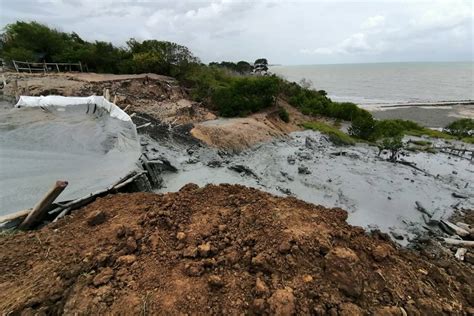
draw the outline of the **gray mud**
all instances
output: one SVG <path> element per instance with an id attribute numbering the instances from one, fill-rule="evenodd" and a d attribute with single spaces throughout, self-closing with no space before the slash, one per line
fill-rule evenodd
<path id="1" fill-rule="evenodd" d="M 167 157 L 177 168 L 179 172 L 163 174 L 164 186 L 158 192 L 178 191 L 185 184 L 192 182 L 201 186 L 211 183 L 225 183 L 240 184 L 257 188 L 279 195 L 291 195 L 303 200 L 328 207 L 341 207 L 349 212 L 349 223 L 371 229 L 379 229 L 395 236 L 402 235 L 405 239 L 400 243 L 405 243 L 421 230 L 424 223 L 421 213 L 415 209 L 415 202 L 419 200 L 430 212 L 440 212 L 447 216 L 456 208 L 473 208 L 474 164 L 468 160 L 443 154 L 409 153 L 402 159 L 414 163 L 426 172 L 422 172 L 405 165 L 388 162 L 377 156 L 377 149 L 366 145 L 361 145 L 350 147 L 337 147 L 327 141 L 326 137 L 315 131 L 293 132 L 288 138 L 266 143 L 236 155 L 231 155 L 207 148 L 161 145 L 150 140 L 150 145 L 158 156 Z M 459 199 L 452 196 L 453 191 L 470 197 L 467 199 Z"/>
<path id="2" fill-rule="evenodd" d="M 109 113 L 99 108 L 94 109 L 81 106 L 37 108 L 3 108 L 0 113 L 0 216 L 32 207 L 49 189 L 56 180 L 67 180 L 70 184 L 57 200 L 64 201 L 79 198 L 107 187 L 116 182 L 137 167 L 136 164 L 141 153 L 137 135 L 133 124 L 110 117 Z"/>
<path id="3" fill-rule="evenodd" d="M 401 119 L 414 121 L 426 127 L 435 128 L 442 128 L 456 120 L 467 117 L 474 118 L 474 105 L 470 104 L 458 104 L 460 105 L 438 106 L 411 106 L 389 107 L 381 107 L 380 109 L 371 111 L 373 116 L 378 119 Z"/>

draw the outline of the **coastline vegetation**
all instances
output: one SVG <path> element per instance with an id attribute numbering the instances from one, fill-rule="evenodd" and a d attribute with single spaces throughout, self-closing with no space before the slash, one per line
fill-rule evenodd
<path id="1" fill-rule="evenodd" d="M 138 41 L 132 38 L 128 41 L 126 47 L 117 47 L 110 43 L 101 41 L 89 42 L 84 40 L 76 33 L 65 33 L 36 22 L 18 22 L 5 26 L 0 38 L 0 55 L 8 62 L 12 60 L 27 60 L 33 62 L 75 62 L 80 61 L 86 65 L 88 70 L 103 73 L 142 73 L 151 72 L 175 77 L 188 91 L 192 98 L 225 117 L 245 116 L 269 107 L 276 106 L 278 98 L 282 98 L 306 115 L 317 117 L 326 117 L 351 123 L 348 135 L 331 126 L 321 123 L 309 123 L 304 125 L 308 128 L 317 129 L 350 144 L 355 139 L 371 142 L 388 143 L 405 135 L 425 136 L 447 139 L 458 139 L 474 144 L 474 121 L 470 119 L 459 120 L 447 126 L 442 132 L 425 128 L 412 121 L 400 120 L 375 120 L 371 113 L 350 102 L 333 102 L 324 90 L 312 90 L 310 82 L 295 83 L 267 73 L 268 61 L 264 58 L 259 58 L 252 64 L 246 61 L 232 62 L 215 62 L 205 65 L 186 47 L 172 42 L 154 40 Z M 277 114 L 285 122 L 289 122 L 289 113 L 280 107 Z"/>

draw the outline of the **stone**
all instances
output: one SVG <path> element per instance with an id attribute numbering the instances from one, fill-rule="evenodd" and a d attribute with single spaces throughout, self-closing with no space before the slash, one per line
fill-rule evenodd
<path id="1" fill-rule="evenodd" d="M 183 257 L 189 258 L 193 258 L 197 257 L 198 251 L 198 249 L 196 247 L 190 246 L 183 250 Z"/>
<path id="2" fill-rule="evenodd" d="M 266 295 L 269 291 L 269 290 L 267 286 L 263 280 L 258 277 L 257 276 L 255 287 L 256 294 L 262 296 L 262 295 Z"/>
<path id="3" fill-rule="evenodd" d="M 87 217 L 87 224 L 90 226 L 95 226 L 99 225 L 103 223 L 107 220 L 107 218 L 106 214 L 102 211 L 96 211 Z"/>
<path id="4" fill-rule="evenodd" d="M 307 168 L 309 167 L 303 166 L 299 166 L 298 169 L 298 173 L 301 174 L 311 174 L 311 171 Z"/>
<path id="5" fill-rule="evenodd" d="M 100 273 L 95 276 L 93 280 L 93 284 L 96 286 L 99 286 L 108 283 L 113 276 L 114 272 L 113 272 L 112 268 L 108 267 L 103 269 L 102 269 Z"/>
<path id="6" fill-rule="evenodd" d="M 346 302 L 348 303 L 343 303 L 339 305 L 339 311 L 338 315 L 341 316 L 363 316 L 364 314 L 362 310 L 358 305 L 352 303 Z"/>
<path id="7" fill-rule="evenodd" d="M 198 250 L 199 256 L 204 257 L 206 257 L 210 255 L 211 249 L 211 243 L 209 242 L 202 244 L 198 246 Z"/>
<path id="8" fill-rule="evenodd" d="M 130 265 L 136 261 L 136 259 L 137 259 L 135 255 L 126 255 L 118 257 L 116 262 L 119 264 L 121 264 Z"/>
<path id="9" fill-rule="evenodd" d="M 224 282 L 223 282 L 222 278 L 216 275 L 210 275 L 208 279 L 208 283 L 211 287 L 216 288 L 220 288 L 224 286 Z"/>
<path id="10" fill-rule="evenodd" d="M 382 244 L 375 247 L 372 252 L 372 255 L 375 261 L 381 262 L 382 261 L 389 256 L 390 256 L 393 250 L 394 249 L 390 246 L 386 244 Z"/>
<path id="11" fill-rule="evenodd" d="M 376 309 L 373 315 L 376 316 L 403 316 L 403 313 L 401 308 L 396 306 L 383 306 L 385 307 L 380 307 Z"/>
<path id="12" fill-rule="evenodd" d="M 295 314 L 295 299 L 292 288 L 286 287 L 284 289 L 280 289 L 274 292 L 268 300 L 269 305 L 271 313 L 275 315 L 288 316 Z"/>
<path id="13" fill-rule="evenodd" d="M 176 238 L 181 241 L 185 239 L 186 238 L 186 234 L 183 232 L 179 232 L 176 234 Z"/>

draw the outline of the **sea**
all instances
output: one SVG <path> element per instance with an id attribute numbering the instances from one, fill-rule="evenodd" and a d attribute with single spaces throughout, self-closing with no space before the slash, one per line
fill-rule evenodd
<path id="1" fill-rule="evenodd" d="M 455 103 L 461 103 L 474 104 L 474 62 L 398 62 L 394 63 L 335 64 L 320 65 L 274 66 L 270 67 L 270 71 L 291 81 L 300 82 L 303 78 L 310 82 L 314 89 L 326 91 L 332 100 L 342 102 L 347 101 L 356 103 L 362 107 L 408 105 L 443 105 Z"/>

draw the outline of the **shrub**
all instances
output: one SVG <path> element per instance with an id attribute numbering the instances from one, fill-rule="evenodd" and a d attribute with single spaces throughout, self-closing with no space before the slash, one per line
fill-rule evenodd
<path id="1" fill-rule="evenodd" d="M 474 135 L 474 120 L 466 118 L 467 119 L 460 119 L 453 122 L 446 126 L 443 131 L 451 135 L 457 136 L 460 137 L 465 137 L 469 136 Z"/>
<path id="2" fill-rule="evenodd" d="M 397 136 L 384 138 L 381 142 L 378 143 L 379 152 L 379 156 L 380 154 L 383 150 L 389 150 L 391 154 L 390 155 L 389 160 L 393 162 L 397 161 L 398 155 L 398 154 L 403 147 L 402 137 L 403 136 L 399 135 Z"/>
<path id="3" fill-rule="evenodd" d="M 245 116 L 263 109 L 270 106 L 274 105 L 279 89 L 279 81 L 276 77 L 270 76 L 259 76 L 257 77 L 235 77 L 231 79 L 229 84 L 225 86 L 217 88 L 212 95 L 212 102 L 217 108 L 220 115 L 226 117 Z"/>
<path id="4" fill-rule="evenodd" d="M 374 132 L 376 123 L 372 116 L 369 112 L 369 115 L 360 115 L 353 120 L 350 128 L 349 129 L 349 134 L 356 137 L 367 140 L 371 140 L 375 139 Z"/>
<path id="5" fill-rule="evenodd" d="M 290 119 L 289 114 L 285 108 L 281 107 L 280 106 L 278 114 L 281 120 L 287 123 L 291 122 L 290 121 Z"/>

